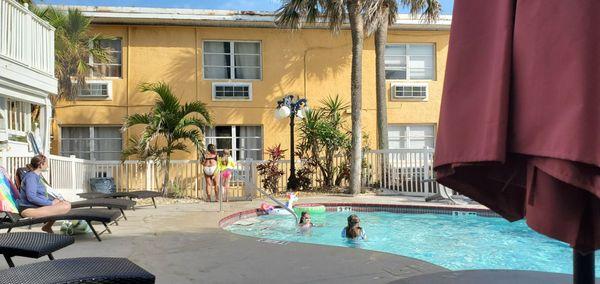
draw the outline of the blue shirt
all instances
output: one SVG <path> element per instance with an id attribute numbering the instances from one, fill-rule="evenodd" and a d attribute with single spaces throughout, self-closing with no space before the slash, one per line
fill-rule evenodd
<path id="1" fill-rule="evenodd" d="M 47 195 L 46 188 L 41 179 L 41 176 L 33 172 L 27 172 L 24 176 L 21 182 L 19 205 L 26 207 L 34 207 L 47 206 L 52 205 L 52 201 Z"/>

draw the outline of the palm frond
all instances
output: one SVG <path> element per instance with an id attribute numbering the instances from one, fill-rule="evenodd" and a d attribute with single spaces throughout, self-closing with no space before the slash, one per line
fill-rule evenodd
<path id="1" fill-rule="evenodd" d="M 199 130 L 195 129 L 190 129 L 184 130 L 186 129 L 179 129 L 181 130 L 176 130 L 172 135 L 174 140 L 187 139 L 191 140 L 196 146 L 200 142 L 203 137 L 203 136 Z"/>
<path id="2" fill-rule="evenodd" d="M 365 3 L 363 7 L 364 25 L 365 31 L 367 35 L 371 35 L 375 30 L 382 25 L 391 25 L 395 23 L 396 15 L 397 15 L 398 3 L 394 0 L 372 0 Z"/>
<path id="3" fill-rule="evenodd" d="M 180 115 L 185 117 L 186 116 L 190 114 L 194 114 L 195 113 L 200 114 L 200 119 L 204 121 L 206 125 L 208 125 L 212 124 L 212 118 L 209 111 L 205 104 L 199 101 L 194 101 L 196 102 L 192 102 L 184 104 L 181 108 L 181 113 Z"/>
<path id="4" fill-rule="evenodd" d="M 151 115 L 149 114 L 133 114 L 125 118 L 123 129 L 126 129 L 135 125 L 138 125 L 142 124 L 144 125 L 151 124 Z"/>
<path id="5" fill-rule="evenodd" d="M 329 96 L 325 99 L 321 100 L 321 103 L 328 114 L 340 112 L 347 110 L 350 107 L 349 103 L 345 102 L 338 94 L 334 97 Z"/>
<path id="6" fill-rule="evenodd" d="M 410 14 L 414 17 L 420 17 L 424 22 L 430 23 L 434 22 L 438 19 L 441 12 L 441 7 L 442 9 L 441 3 L 437 0 L 401 0 L 400 2 L 402 6 L 409 8 Z"/>
<path id="7" fill-rule="evenodd" d="M 180 120 L 175 129 L 184 129 L 187 127 L 193 126 L 198 128 L 200 129 L 204 129 L 205 127 L 209 127 L 210 125 L 206 123 L 202 120 L 194 117 L 184 117 L 184 118 Z"/>
<path id="8" fill-rule="evenodd" d="M 275 11 L 275 23 L 277 27 L 283 28 L 300 29 L 306 21 L 307 13 L 306 8 L 307 0 L 285 0 L 282 5 L 279 9 Z"/>
<path id="9" fill-rule="evenodd" d="M 181 142 L 178 142 L 174 144 L 170 148 L 172 152 L 177 150 L 178 151 L 183 151 L 187 153 L 189 153 L 189 150 L 187 145 Z"/>
<path id="10" fill-rule="evenodd" d="M 159 99 L 157 99 L 154 107 L 156 111 L 163 112 L 175 112 L 179 110 L 181 105 L 179 100 L 173 93 L 169 85 L 162 81 L 155 83 L 141 83 L 139 86 L 140 91 L 143 92 L 151 91 L 159 95 Z"/>
<path id="11" fill-rule="evenodd" d="M 336 33 L 340 31 L 342 26 L 347 22 L 348 16 L 345 5 L 347 1 L 341 0 L 321 0 L 320 3 L 323 11 L 324 17 L 327 21 L 330 29 Z"/>

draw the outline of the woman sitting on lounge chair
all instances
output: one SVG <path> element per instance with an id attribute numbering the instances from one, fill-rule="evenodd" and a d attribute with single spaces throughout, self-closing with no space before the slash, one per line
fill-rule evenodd
<path id="1" fill-rule="evenodd" d="M 20 191 L 19 208 L 20 214 L 24 217 L 38 218 L 48 216 L 64 214 L 70 211 L 71 207 L 69 202 L 51 198 L 47 195 L 46 188 L 41 177 L 41 172 L 48 168 L 48 162 L 46 157 L 42 155 L 37 155 L 32 158 L 29 166 L 31 171 L 25 174 L 21 182 Z M 46 222 L 42 229 L 42 230 L 49 233 L 53 233 L 52 228 L 54 221 Z"/>

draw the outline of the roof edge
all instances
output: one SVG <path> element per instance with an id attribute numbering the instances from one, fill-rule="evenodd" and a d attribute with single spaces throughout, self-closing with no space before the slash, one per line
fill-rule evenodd
<path id="1" fill-rule="evenodd" d="M 144 25 L 179 25 L 192 26 L 233 27 L 277 28 L 274 23 L 275 17 L 274 12 L 264 11 L 213 10 L 199 9 L 159 8 L 133 7 L 87 6 L 53 5 L 59 10 L 78 9 L 86 16 L 92 18 L 92 22 L 96 24 L 119 24 L 123 25 L 127 24 Z M 396 22 L 389 29 L 428 30 L 449 30 L 452 18 L 450 15 L 442 15 L 438 21 L 430 24 L 414 18 L 407 14 L 398 14 Z M 320 29 L 325 29 L 329 27 L 325 23 L 308 25 L 305 28 Z"/>

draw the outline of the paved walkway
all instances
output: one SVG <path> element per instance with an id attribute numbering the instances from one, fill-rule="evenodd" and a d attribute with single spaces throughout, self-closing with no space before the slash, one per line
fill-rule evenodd
<path id="1" fill-rule="evenodd" d="M 255 238 L 233 234 L 218 227 L 218 220 L 234 212 L 258 207 L 263 200 L 256 200 L 251 202 L 232 202 L 223 204 L 224 211 L 219 213 L 219 203 L 204 203 L 160 205 L 158 209 L 148 207 L 126 212 L 129 220 L 119 222 L 119 226 L 112 226 L 113 235 L 103 235 L 103 242 L 98 242 L 91 236 L 78 236 L 75 244 L 55 253 L 55 258 L 63 258 L 87 256 L 103 256 L 126 257 L 156 275 L 158 283 L 178 284 L 183 283 L 534 283 L 538 280 L 550 283 L 563 283 L 570 277 L 563 275 L 546 275 L 538 273 L 481 271 L 469 272 L 453 272 L 438 266 L 418 260 L 391 254 L 356 249 L 297 243 L 281 244 L 262 242 Z M 358 197 L 333 196 L 307 197 L 300 196 L 301 203 L 322 202 L 347 202 L 401 204 L 426 204 L 420 199 L 401 197 L 362 196 Z M 14 258 L 16 265 L 41 261 L 23 258 Z M 8 268 L 6 263 L 0 261 L 0 269 Z M 466 207 L 481 208 L 475 204 Z"/>
<path id="2" fill-rule="evenodd" d="M 119 222 L 119 226 L 111 226 L 113 235 L 103 235 L 103 242 L 98 242 L 87 236 L 78 236 L 75 244 L 55 253 L 56 258 L 89 256 L 103 256 L 126 257 L 156 275 L 159 283 L 348 283 L 387 283 L 412 276 L 428 273 L 446 271 L 446 269 L 421 261 L 391 254 L 346 248 L 297 243 L 289 243 L 284 245 L 261 242 L 254 238 L 233 234 L 218 227 L 218 222 L 221 218 L 238 211 L 258 207 L 262 200 L 256 200 L 252 202 L 231 202 L 224 205 L 224 212 L 218 212 L 218 203 L 208 203 L 159 205 L 158 209 L 148 207 L 126 212 L 129 220 Z M 375 198 L 337 197 L 311 198 L 307 197 L 300 200 L 304 202 L 380 202 L 393 200 L 400 202 L 403 198 Z M 35 260 L 23 258 L 15 258 L 16 265 L 45 260 Z M 7 268 L 6 264 L 0 261 L 0 269 Z"/>

